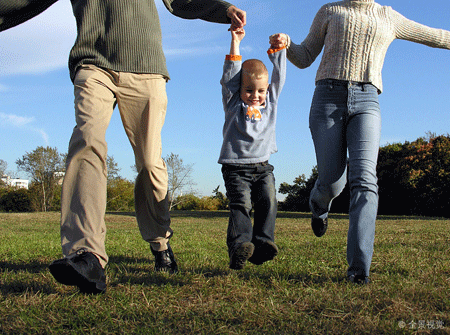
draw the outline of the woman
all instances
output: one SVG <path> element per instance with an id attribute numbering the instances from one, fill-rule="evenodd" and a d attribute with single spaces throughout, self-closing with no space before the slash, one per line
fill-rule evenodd
<path id="1" fill-rule="evenodd" d="M 347 275 L 351 282 L 365 284 L 369 283 L 369 273 L 373 252 L 376 219 L 378 203 L 378 191 L 376 169 L 380 137 L 381 122 L 378 95 L 383 91 L 381 73 L 386 52 L 393 39 L 401 39 L 423 44 L 433 47 L 450 49 L 450 32 L 425 26 L 407 19 L 390 7 L 380 5 L 371 0 L 345 0 L 326 4 L 317 13 L 306 39 L 299 45 L 293 43 L 287 34 L 276 34 L 271 36 L 271 44 L 288 45 L 287 57 L 296 67 L 305 68 L 311 65 L 323 49 L 323 54 L 316 78 L 316 87 L 310 111 L 310 129 L 315 147 L 318 170 L 318 178 L 311 193 L 309 202 L 312 213 L 312 230 L 318 238 L 325 233 L 328 225 L 327 217 L 332 201 L 343 189 L 347 180 L 347 165 L 350 190 L 349 224 L 347 250 L 347 260 L 349 264 Z"/>

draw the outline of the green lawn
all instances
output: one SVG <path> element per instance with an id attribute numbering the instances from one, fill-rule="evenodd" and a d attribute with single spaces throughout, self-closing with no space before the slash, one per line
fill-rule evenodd
<path id="1" fill-rule="evenodd" d="M 345 215 L 331 215 L 327 235 L 316 239 L 310 228 L 310 216 L 306 213 L 279 213 L 275 238 L 281 252 L 274 260 L 260 266 L 249 264 L 241 271 L 229 270 L 225 241 L 228 212 L 173 212 L 172 225 L 175 233 L 171 243 L 181 271 L 173 276 L 153 271 L 154 263 L 148 245 L 141 239 L 133 215 L 107 214 L 107 250 L 111 259 L 107 269 L 108 287 L 106 294 L 96 296 L 79 294 L 76 288 L 59 285 L 48 272 L 48 263 L 61 256 L 59 229 L 59 213 L 0 214 L 0 334 L 295 334 L 450 334 L 450 219 L 382 216 L 378 219 L 370 286 L 359 286 L 346 282 L 346 235 L 349 218 Z"/>

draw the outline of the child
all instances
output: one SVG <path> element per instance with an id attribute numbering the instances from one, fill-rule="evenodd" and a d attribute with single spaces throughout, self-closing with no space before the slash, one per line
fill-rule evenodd
<path id="1" fill-rule="evenodd" d="M 269 156 L 277 151 L 275 136 L 275 129 L 278 98 L 285 81 L 286 71 L 286 47 L 268 50 L 269 58 L 274 66 L 270 86 L 268 72 L 261 60 L 251 59 L 242 63 L 239 48 L 240 43 L 245 35 L 245 31 L 241 29 L 236 31 L 231 31 L 231 43 L 230 54 L 226 56 L 223 74 L 221 81 L 225 119 L 223 134 L 224 139 L 219 159 L 229 201 L 230 215 L 227 236 L 227 243 L 231 269 L 239 270 L 243 268 L 247 260 L 254 264 L 259 265 L 274 258 L 279 251 L 274 241 L 274 234 L 277 205 L 275 182 L 272 165 L 268 163 Z M 250 215 L 253 205 L 254 209 L 254 225 L 253 229 Z"/>

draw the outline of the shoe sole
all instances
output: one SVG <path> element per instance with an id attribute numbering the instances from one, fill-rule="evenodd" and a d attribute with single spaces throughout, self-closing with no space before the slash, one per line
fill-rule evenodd
<path id="1" fill-rule="evenodd" d="M 326 218 L 325 221 L 326 219 L 325 224 L 324 222 L 318 222 L 323 220 L 319 219 L 312 218 L 311 223 L 311 227 L 316 237 L 321 237 L 326 233 L 328 226 L 328 222 Z"/>
<path id="2" fill-rule="evenodd" d="M 73 266 L 69 260 L 64 259 L 62 260 L 58 260 L 50 264 L 49 268 L 50 272 L 55 279 L 60 283 L 64 285 L 73 286 L 77 286 L 82 293 L 93 294 L 97 294 L 105 292 L 106 288 L 106 284 L 101 282 L 95 281 L 91 281 L 86 278 L 77 271 Z"/>
<path id="3" fill-rule="evenodd" d="M 246 261 L 251 257 L 254 251 L 255 247 L 253 243 L 249 242 L 244 242 L 235 250 L 231 257 L 230 262 L 230 269 L 239 270 L 243 269 Z"/>
<path id="4" fill-rule="evenodd" d="M 265 241 L 267 242 L 263 242 L 256 246 L 252 256 L 248 259 L 248 261 L 256 265 L 260 265 L 275 258 L 277 256 L 278 252 L 278 248 L 275 243 L 274 243 L 270 241 Z"/>

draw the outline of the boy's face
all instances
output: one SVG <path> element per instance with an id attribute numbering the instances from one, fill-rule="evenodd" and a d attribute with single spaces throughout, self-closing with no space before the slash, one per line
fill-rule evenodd
<path id="1" fill-rule="evenodd" d="M 263 76 L 258 79 L 258 78 L 253 77 L 243 73 L 241 81 L 241 92 L 240 96 L 242 101 L 249 106 L 255 107 L 264 105 L 266 98 L 268 87 L 269 86 L 268 81 L 268 76 Z"/>

